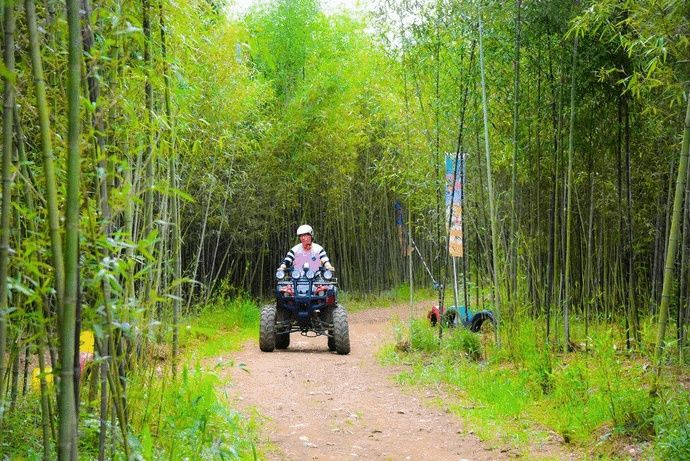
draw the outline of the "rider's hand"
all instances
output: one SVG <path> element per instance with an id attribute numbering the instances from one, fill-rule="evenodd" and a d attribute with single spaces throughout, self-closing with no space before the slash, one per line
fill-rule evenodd
<path id="1" fill-rule="evenodd" d="M 326 262 L 324 265 L 324 266 L 327 270 L 334 271 L 335 271 L 335 268 L 329 263 L 331 262 Z"/>
<path id="2" fill-rule="evenodd" d="M 278 268 L 277 270 L 284 270 L 286 269 L 286 265 L 285 264 L 281 264 Z"/>

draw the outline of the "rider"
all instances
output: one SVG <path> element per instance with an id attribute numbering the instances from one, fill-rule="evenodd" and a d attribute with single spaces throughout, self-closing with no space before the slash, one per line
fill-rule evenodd
<path id="1" fill-rule="evenodd" d="M 279 267 L 280 270 L 283 270 L 290 266 L 294 266 L 302 268 L 305 262 L 309 264 L 309 268 L 314 271 L 318 270 L 321 265 L 331 271 L 335 270 L 331 264 L 325 250 L 319 245 L 313 242 L 313 230 L 310 225 L 304 224 L 297 228 L 297 234 L 300 240 L 300 244 L 294 246 L 288 253 Z"/>

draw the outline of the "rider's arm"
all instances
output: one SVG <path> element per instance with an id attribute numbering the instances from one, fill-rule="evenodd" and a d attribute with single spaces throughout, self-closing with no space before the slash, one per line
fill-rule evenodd
<path id="1" fill-rule="evenodd" d="M 330 261 L 324 249 L 322 247 L 319 253 L 319 257 L 322 264 L 326 269 L 330 270 L 334 270 L 334 268 L 330 262 Z"/>
<path id="2" fill-rule="evenodd" d="M 287 254 L 283 261 L 279 267 L 278 268 L 283 270 L 293 265 L 294 260 L 295 256 L 293 249 L 290 249 Z"/>

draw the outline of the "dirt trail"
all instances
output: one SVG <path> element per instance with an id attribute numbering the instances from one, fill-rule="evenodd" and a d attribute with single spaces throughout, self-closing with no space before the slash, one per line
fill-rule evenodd
<path id="1" fill-rule="evenodd" d="M 238 407 L 245 411 L 257 410 L 266 419 L 261 438 L 269 444 L 269 459 L 286 460 L 316 459 L 321 460 L 369 459 L 390 460 L 482 460 L 507 459 L 511 454 L 485 446 L 451 415 L 425 404 L 424 400 L 435 398 L 438 394 L 417 395 L 403 390 L 389 378 L 396 372 L 377 365 L 375 354 L 380 345 L 392 335 L 389 319 L 398 313 L 393 309 L 377 309 L 350 314 L 349 321 L 352 352 L 344 357 L 328 351 L 325 338 L 306 338 L 292 333 L 289 350 L 261 353 L 256 342 L 246 344 L 243 350 L 233 355 L 236 364 L 244 363 L 248 372 L 235 367 L 227 371 L 232 375 L 225 390 L 236 399 Z"/>

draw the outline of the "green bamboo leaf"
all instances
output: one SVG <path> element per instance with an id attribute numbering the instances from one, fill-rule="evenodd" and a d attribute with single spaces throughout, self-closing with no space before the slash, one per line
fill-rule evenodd
<path id="1" fill-rule="evenodd" d="M 0 61 L 0 77 L 5 80 L 9 81 L 11 84 L 15 85 L 16 83 L 16 72 L 13 72 L 8 69 L 4 63 Z"/>

